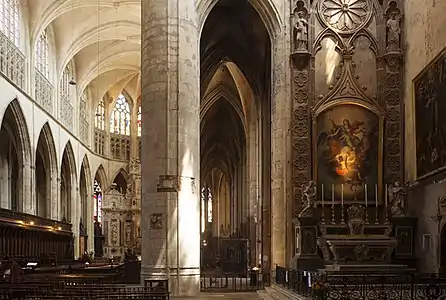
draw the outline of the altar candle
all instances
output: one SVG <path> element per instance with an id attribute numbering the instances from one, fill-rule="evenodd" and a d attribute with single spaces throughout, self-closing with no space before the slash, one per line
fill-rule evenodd
<path id="1" fill-rule="evenodd" d="M 376 203 L 376 207 L 378 207 L 378 187 L 376 183 L 375 186 L 375 195 Z"/>
<path id="2" fill-rule="evenodd" d="M 322 200 L 321 198 L 322 203 L 322 207 L 324 207 L 324 185 L 323 183 L 321 187 L 322 191 L 321 189 L 321 194 Z"/>
<path id="3" fill-rule="evenodd" d="M 365 205 L 367 208 L 368 201 L 368 197 L 367 184 L 364 185 L 365 195 Z"/>
<path id="4" fill-rule="evenodd" d="M 332 205 L 334 208 L 335 204 L 334 189 L 334 184 L 332 184 Z"/>
<path id="5" fill-rule="evenodd" d="M 341 205 L 343 208 L 343 204 L 344 196 L 343 194 L 344 190 L 344 186 L 345 185 L 341 184 Z"/>

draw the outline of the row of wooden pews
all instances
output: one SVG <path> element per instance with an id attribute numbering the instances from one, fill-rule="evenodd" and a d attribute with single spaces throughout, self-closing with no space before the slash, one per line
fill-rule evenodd
<path id="1" fill-rule="evenodd" d="M 119 284 L 118 269 L 113 269 L 108 273 L 101 271 L 97 273 L 77 271 L 72 271 L 65 273 L 44 273 L 28 275 L 18 282 L 12 283 L 7 281 L 0 285 L 0 300 L 8 299 L 33 300 L 80 299 L 95 300 L 116 299 L 125 300 L 129 299 L 136 300 L 150 299 L 159 300 L 169 299 L 169 293 L 166 286 L 157 282 L 144 287 L 131 287 L 125 284 Z"/>
<path id="2" fill-rule="evenodd" d="M 79 283 L 75 285 L 65 285 L 61 286 L 60 283 L 55 283 L 47 282 L 36 284 L 26 283 L 10 285 L 0 285 L 0 300 L 55 300 L 59 299 L 74 300 L 84 299 L 87 300 L 109 300 L 116 299 L 125 300 L 129 299 L 136 300 L 164 300 L 169 299 L 169 293 L 166 291 L 160 291 L 147 287 L 128 287 L 120 285 L 106 284 L 95 284 Z"/>

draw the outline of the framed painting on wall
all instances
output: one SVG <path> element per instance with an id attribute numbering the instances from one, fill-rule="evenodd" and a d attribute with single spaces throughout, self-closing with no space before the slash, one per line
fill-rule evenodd
<path id="1" fill-rule="evenodd" d="M 433 173 L 446 165 L 446 118 L 444 117 L 446 114 L 446 48 L 413 80 L 415 108 L 415 124 L 417 171 L 417 178 L 425 177 Z"/>
<path id="2" fill-rule="evenodd" d="M 316 119 L 316 151 L 315 155 L 316 161 L 317 182 L 326 186 L 325 200 L 330 200 L 333 192 L 337 200 L 341 195 L 341 186 L 343 185 L 342 193 L 345 201 L 353 201 L 358 197 L 362 200 L 366 185 L 370 186 L 368 196 L 375 198 L 375 189 L 378 185 L 380 168 L 380 143 L 379 139 L 380 133 L 380 120 L 378 115 L 363 106 L 352 104 L 340 104 L 329 108 L 321 112 Z M 333 184 L 335 189 L 331 191 Z"/>

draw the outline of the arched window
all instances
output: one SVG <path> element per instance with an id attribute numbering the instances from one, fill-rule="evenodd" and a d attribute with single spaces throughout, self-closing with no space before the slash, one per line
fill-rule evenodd
<path id="1" fill-rule="evenodd" d="M 20 11 L 19 0 L 0 0 L 0 31 L 10 40 L 18 47 L 20 46 Z"/>
<path id="2" fill-rule="evenodd" d="M 142 130 L 141 115 L 141 107 L 140 105 L 138 109 L 137 120 L 137 136 L 140 137 L 141 135 Z"/>
<path id="3" fill-rule="evenodd" d="M 121 94 L 118 98 L 110 118 L 110 132 L 116 134 L 126 135 L 130 135 L 130 108 L 127 99 Z"/>
<path id="4" fill-rule="evenodd" d="M 73 72 L 71 63 L 69 63 L 65 68 L 60 81 L 60 85 L 59 90 L 60 88 L 60 96 L 65 99 L 68 100 L 70 100 L 70 81 L 73 77 Z"/>
<path id="5" fill-rule="evenodd" d="M 47 78 L 49 78 L 49 46 L 47 33 L 45 29 L 38 38 L 35 49 L 35 66 L 38 71 Z"/>
<path id="6" fill-rule="evenodd" d="M 101 99 L 96 109 L 95 116 L 95 127 L 101 130 L 105 130 L 105 105 L 103 99 Z"/>
<path id="7" fill-rule="evenodd" d="M 213 211 L 212 200 L 212 194 L 210 188 L 207 188 L 207 221 L 208 223 L 212 223 L 213 219 L 212 215 Z"/>
<path id="8" fill-rule="evenodd" d="M 206 228 L 206 189 L 203 187 L 201 190 L 201 230 L 202 234 L 205 230 Z"/>
<path id="9" fill-rule="evenodd" d="M 95 199 L 94 208 L 94 220 L 101 224 L 102 220 L 102 190 L 100 184 L 99 184 L 96 179 L 94 182 L 94 201 Z"/>

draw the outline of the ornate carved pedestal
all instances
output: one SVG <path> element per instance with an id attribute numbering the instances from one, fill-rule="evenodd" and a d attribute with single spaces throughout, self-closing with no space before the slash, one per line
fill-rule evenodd
<path id="1" fill-rule="evenodd" d="M 318 234 L 318 224 L 319 220 L 314 216 L 314 208 L 308 208 L 301 213 L 294 221 L 296 232 L 296 256 L 293 258 L 292 263 L 293 267 L 308 270 L 316 270 L 324 268 L 324 264 L 321 258 L 318 254 L 317 238 Z"/>
<path id="2" fill-rule="evenodd" d="M 407 265 L 412 268 L 416 268 L 416 260 L 414 252 L 414 239 L 417 219 L 413 217 L 403 216 L 399 217 L 393 217 L 391 221 L 393 225 L 393 235 L 396 239 L 398 243 L 395 252 L 393 259 L 393 263 L 403 264 Z"/>

